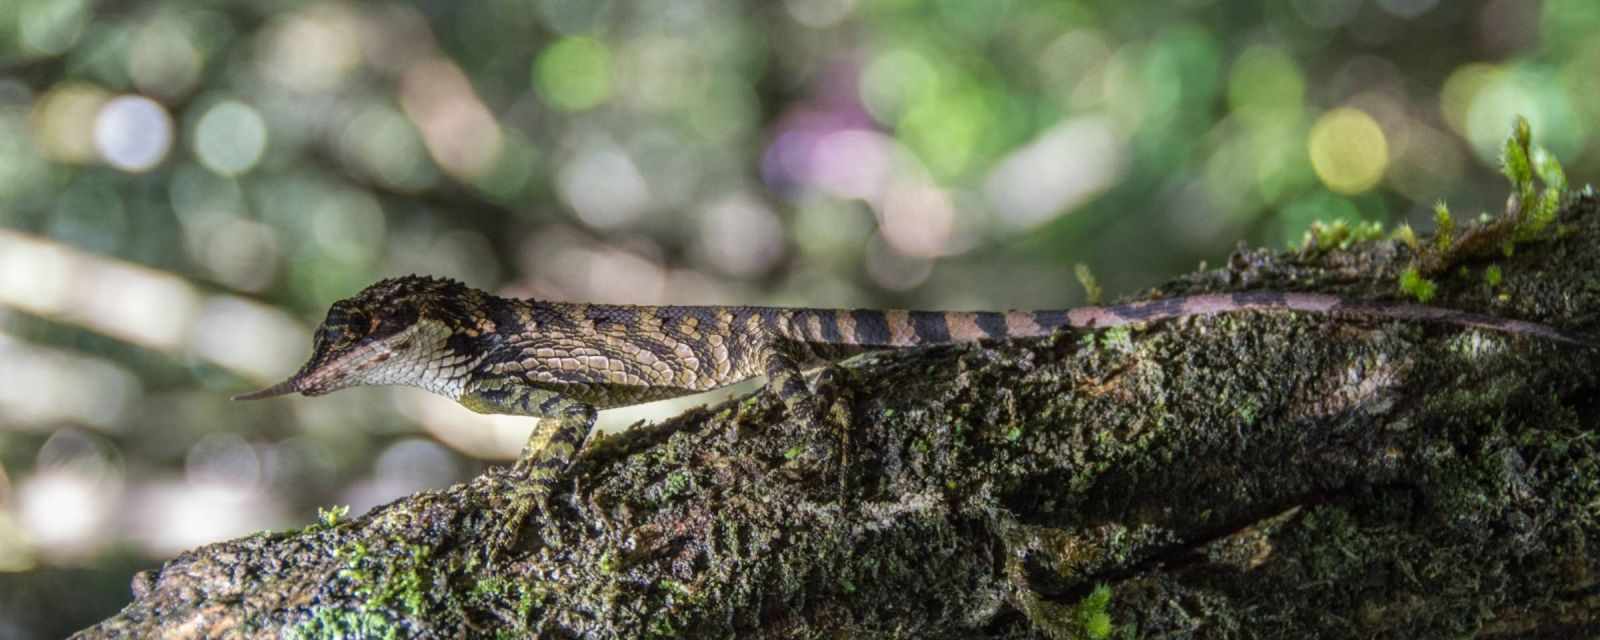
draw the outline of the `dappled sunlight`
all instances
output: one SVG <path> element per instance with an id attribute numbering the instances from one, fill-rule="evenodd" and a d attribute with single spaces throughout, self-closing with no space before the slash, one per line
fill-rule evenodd
<path id="1" fill-rule="evenodd" d="M 281 310 L 239 296 L 219 296 L 208 297 L 198 310 L 188 344 L 191 353 L 257 382 L 281 379 L 300 365 L 311 345 L 306 326 Z"/>
<path id="2" fill-rule="evenodd" d="M 90 561 L 108 545 L 119 542 L 106 534 L 117 522 L 127 481 L 125 465 L 114 448 L 93 435 L 68 429 L 54 432 L 39 449 L 34 473 L 19 479 L 14 490 L 15 514 L 35 553 L 56 563 L 78 564 Z"/>
<path id="3" fill-rule="evenodd" d="M 481 176 L 489 171 L 501 152 L 502 137 L 496 120 L 474 93 L 468 80 L 458 67 L 442 58 L 419 64 L 406 72 L 401 83 L 401 102 L 407 114 L 422 133 L 424 142 L 435 161 L 447 172 L 468 180 Z"/>
<path id="4" fill-rule="evenodd" d="M 89 254 L 41 238 L 0 230 L 0 304 L 89 329 L 142 347 L 175 355 L 192 353 L 257 381 L 275 377 L 292 368 L 300 356 L 291 355 L 306 345 L 305 328 L 271 307 L 232 296 L 206 296 L 181 277 L 133 264 Z M 242 335 L 249 336 L 250 346 L 230 343 Z"/>
<path id="5" fill-rule="evenodd" d="M 176 276 L 126 262 L 97 256 L 45 239 L 0 229 L 0 304 L 63 321 L 155 350 L 176 351 L 181 347 L 201 299 L 193 286 Z"/>
<path id="6" fill-rule="evenodd" d="M 450 452 L 433 441 L 419 438 L 409 438 L 390 445 L 379 453 L 370 477 L 348 486 L 338 501 L 349 506 L 351 515 L 359 516 L 372 508 L 419 491 L 447 486 L 463 479 L 460 467 Z"/>
<path id="7" fill-rule="evenodd" d="M 1297 0 L 1264 8 L 1224 2 L 872 2 L 853 0 L 635 3 L 592 2 L 203 4 L 148 0 L 113 7 L 81 0 L 0 1 L 0 572 L 26 572 L 134 558 L 148 565 L 201 543 L 311 522 L 319 508 L 347 502 L 359 512 L 407 493 L 459 481 L 518 454 L 535 418 L 481 415 L 415 388 L 351 389 L 330 396 L 233 403 L 228 396 L 285 379 L 304 363 L 328 306 L 382 278 L 415 273 L 449 277 L 500 295 L 575 302 L 986 309 L 1070 307 L 1086 300 L 1070 274 L 1084 262 L 1114 296 L 1149 287 L 1199 264 L 1218 265 L 1241 243 L 1282 247 L 1320 221 L 1428 228 L 1437 199 L 1471 215 L 1504 206 L 1497 165 L 1507 121 L 1523 113 L 1574 181 L 1600 173 L 1593 123 L 1600 112 L 1600 15 L 1582 1 Z M 661 419 L 756 388 L 754 382 L 718 392 L 601 412 L 604 431 Z M 1452 344 L 1477 356 L 1495 357 L 1503 342 L 1468 331 Z"/>
<path id="8" fill-rule="evenodd" d="M 1127 168 L 1127 142 L 1113 129 L 1111 122 L 1102 116 L 1088 115 L 1057 124 L 1037 139 L 1019 148 L 998 163 L 986 179 L 984 192 L 1002 222 L 1018 227 L 1026 228 L 1049 222 L 1056 216 L 1074 210 L 1094 196 L 1115 185 Z"/>
<path id="9" fill-rule="evenodd" d="M 181 480 L 155 478 L 142 483 L 126 497 L 127 510 L 123 514 L 129 538 L 145 552 L 158 557 L 170 556 L 193 547 L 246 535 L 265 529 L 282 528 L 293 524 L 280 497 L 258 489 L 246 489 L 225 484 L 197 484 Z"/>
<path id="10" fill-rule="evenodd" d="M 47 429 L 51 425 L 64 423 L 85 425 L 99 430 L 116 430 L 124 426 L 128 412 L 143 392 L 141 382 L 131 371 L 107 359 L 81 355 L 64 350 L 35 346 L 0 333 L 0 359 L 11 373 L 27 371 L 26 375 L 7 375 L 0 387 L 0 429 Z"/>

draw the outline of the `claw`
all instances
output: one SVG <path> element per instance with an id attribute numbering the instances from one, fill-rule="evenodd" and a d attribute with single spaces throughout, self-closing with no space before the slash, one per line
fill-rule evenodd
<path id="1" fill-rule="evenodd" d="M 504 516 L 496 531 L 490 535 L 488 552 L 490 564 L 497 564 L 502 558 L 509 557 L 516 548 L 525 525 L 543 523 L 549 508 L 550 487 L 544 483 L 530 480 L 524 475 L 519 475 L 500 497 L 504 500 Z M 548 544 L 547 540 L 540 544 Z"/>

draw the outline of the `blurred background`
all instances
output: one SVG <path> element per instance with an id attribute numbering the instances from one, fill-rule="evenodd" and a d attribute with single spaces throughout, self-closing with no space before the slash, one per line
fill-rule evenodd
<path id="1" fill-rule="evenodd" d="M 1579 185 L 1600 171 L 1591 130 L 1600 113 L 1600 4 L 1589 0 L 1188 0 L 1166 3 L 1084 0 L 517 0 L 324 3 L 295 0 L 0 0 L 0 638 L 57 638 L 121 608 L 131 575 L 199 544 L 312 522 L 319 506 L 351 505 L 353 515 L 418 489 L 448 485 L 516 453 L 530 420 L 487 418 L 411 389 L 356 389 L 325 398 L 230 404 L 227 395 L 281 379 L 300 365 L 327 305 L 384 276 L 428 272 L 510 295 L 599 302 L 1050 309 L 1084 302 L 1072 266 L 1087 263 L 1113 298 L 1224 257 L 1239 243 L 1296 246 L 1312 220 L 1427 224 L 1429 206 L 1442 197 L 1463 214 L 1500 209 L 1505 191 L 1494 162 L 1512 114 L 1523 113 Z M 612 428 L 681 411 L 682 401 L 603 413 Z"/>

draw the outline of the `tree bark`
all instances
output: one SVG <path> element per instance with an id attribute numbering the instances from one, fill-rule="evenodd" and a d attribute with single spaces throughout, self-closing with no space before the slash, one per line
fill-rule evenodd
<path id="1" fill-rule="evenodd" d="M 833 427 L 807 427 L 791 420 L 766 391 L 591 443 L 546 515 L 525 528 L 517 551 L 491 565 L 483 548 L 504 513 L 498 498 L 515 479 L 497 469 L 466 483 L 401 499 L 350 521 L 200 547 L 136 578 L 131 605 L 78 637 L 668 637 L 1076 638 L 1081 637 L 1560 637 L 1600 634 L 1600 527 L 1600 348 L 1442 325 L 1378 322 L 1295 313 L 1242 313 L 1151 324 L 1135 330 L 1064 334 L 1046 340 L 916 350 L 868 356 L 842 369 Z M 1563 209 L 1558 228 L 1506 255 L 1461 259 L 1442 275 L 1433 305 L 1542 322 L 1585 335 L 1600 333 L 1600 206 L 1586 195 Z M 1415 258 L 1403 242 L 1379 241 L 1285 254 L 1241 250 L 1225 268 L 1188 275 L 1144 297 L 1241 290 L 1318 291 L 1365 299 L 1398 299 L 1397 274 Z"/>

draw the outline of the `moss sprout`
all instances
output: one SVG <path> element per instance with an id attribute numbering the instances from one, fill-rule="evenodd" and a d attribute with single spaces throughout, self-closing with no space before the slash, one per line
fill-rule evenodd
<path id="1" fill-rule="evenodd" d="M 1102 297 L 1102 290 L 1088 265 L 1083 263 L 1077 263 L 1074 270 L 1077 279 L 1085 291 L 1087 303 L 1091 305 L 1096 305 L 1100 304 Z"/>
<path id="2" fill-rule="evenodd" d="M 1406 268 L 1401 274 L 1399 284 L 1401 291 L 1422 303 L 1427 303 L 1436 295 L 1437 289 L 1436 283 L 1429 279 L 1422 276 L 1417 267 L 1413 265 Z"/>
<path id="3" fill-rule="evenodd" d="M 1110 636 L 1113 627 L 1111 617 L 1107 611 L 1111 598 L 1111 590 L 1106 584 L 1100 584 L 1079 602 L 1074 613 L 1075 620 L 1082 629 L 1084 637 L 1094 640 L 1101 640 Z"/>
<path id="4" fill-rule="evenodd" d="M 1453 242 L 1454 230 L 1454 221 L 1445 201 L 1441 200 L 1435 203 L 1434 208 L 1435 235 L 1434 248 L 1439 251 L 1447 251 Z"/>
<path id="5" fill-rule="evenodd" d="M 1391 238 L 1402 243 L 1414 251 L 1419 251 L 1419 241 L 1413 228 L 1408 224 L 1403 223 L 1394 229 L 1391 235 Z"/>

